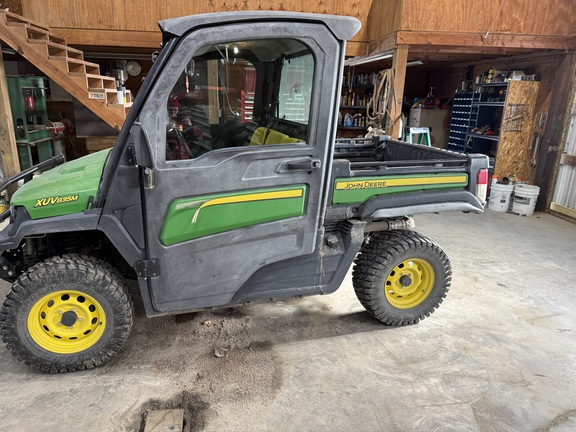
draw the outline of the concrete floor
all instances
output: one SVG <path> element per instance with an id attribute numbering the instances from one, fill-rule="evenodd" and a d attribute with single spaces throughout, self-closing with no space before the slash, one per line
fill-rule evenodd
<path id="1" fill-rule="evenodd" d="M 576 430 L 576 232 L 576 225 L 546 214 L 523 217 L 489 211 L 482 215 L 455 213 L 416 216 L 417 229 L 439 242 L 453 262 L 452 290 L 438 311 L 418 325 L 388 329 L 366 315 L 354 295 L 349 276 L 338 292 L 329 296 L 229 309 L 217 312 L 148 319 L 140 311 L 132 334 L 124 350 L 109 364 L 97 370 L 63 375 L 40 375 L 19 364 L 0 346 L 0 431 L 139 431 L 147 409 L 184 408 L 189 430 L 216 431 L 541 431 L 565 432 Z M 0 299 L 9 287 L 0 286 Z"/>

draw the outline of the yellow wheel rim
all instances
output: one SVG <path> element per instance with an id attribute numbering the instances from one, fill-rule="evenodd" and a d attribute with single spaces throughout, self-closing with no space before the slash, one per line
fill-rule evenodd
<path id="1" fill-rule="evenodd" d="M 387 300 L 393 306 L 400 309 L 409 309 L 417 306 L 423 302 L 429 295 L 434 285 L 434 271 L 431 265 L 426 261 L 422 259 L 408 259 L 398 264 L 389 274 L 386 279 L 384 288 Z"/>
<path id="2" fill-rule="evenodd" d="M 33 340 L 42 348 L 53 353 L 62 354 L 72 354 L 80 352 L 92 346 L 99 340 L 103 333 L 106 325 L 106 318 L 103 308 L 94 298 L 81 292 L 68 290 L 54 292 L 46 295 L 37 301 L 31 309 L 27 321 L 28 330 Z"/>

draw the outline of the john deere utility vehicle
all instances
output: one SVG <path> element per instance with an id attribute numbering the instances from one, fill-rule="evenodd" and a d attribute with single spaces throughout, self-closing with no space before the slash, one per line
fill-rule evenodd
<path id="1" fill-rule="evenodd" d="M 337 16 L 270 12 L 236 12 L 193 16 L 162 21 L 163 48 L 142 87 L 112 150 L 104 151 L 62 164 L 58 157 L 31 168 L 1 185 L 0 190 L 42 172 L 17 190 L 2 218 L 10 222 L 0 233 L 0 277 L 14 284 L 0 312 L 0 333 L 9 350 L 21 361 L 44 372 L 63 372 L 95 368 L 119 352 L 133 325 L 133 304 L 125 283 L 126 278 L 136 279 L 146 314 L 150 317 L 335 292 L 354 260 L 353 284 L 359 300 L 371 315 L 387 325 L 414 324 L 434 311 L 446 296 L 452 277 L 448 258 L 435 242 L 412 230 L 411 215 L 425 212 L 456 211 L 482 212 L 485 199 L 488 162 L 486 156 L 462 154 L 383 138 L 336 140 L 339 98 L 346 41 L 360 29 L 357 19 Z M 167 113 L 168 105 L 179 107 L 177 116 Z"/>

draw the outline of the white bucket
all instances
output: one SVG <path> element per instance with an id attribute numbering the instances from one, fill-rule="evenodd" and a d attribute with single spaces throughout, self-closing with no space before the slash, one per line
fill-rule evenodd
<path id="1" fill-rule="evenodd" d="M 510 196 L 514 189 L 514 185 L 507 185 L 495 183 L 491 186 L 491 190 L 490 195 L 488 208 L 494 211 L 500 212 L 504 212 L 508 211 L 510 202 Z"/>
<path id="2" fill-rule="evenodd" d="M 515 185 L 515 195 L 512 209 L 512 213 L 524 216 L 530 216 L 533 214 L 536 203 L 539 193 L 540 189 L 538 186 L 534 186 L 522 184 Z"/>

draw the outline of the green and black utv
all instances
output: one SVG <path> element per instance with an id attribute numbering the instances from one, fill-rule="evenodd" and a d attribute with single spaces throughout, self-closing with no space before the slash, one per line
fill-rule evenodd
<path id="1" fill-rule="evenodd" d="M 200 15 L 162 21 L 163 48 L 136 99 L 113 148 L 65 163 L 58 157 L 31 168 L 1 184 L 2 191 L 21 179 L 27 180 L 11 197 L 10 208 L 0 218 L 6 222 L 0 234 L 0 277 L 14 284 L 0 312 L 0 330 L 4 343 L 17 358 L 39 370 L 52 373 L 89 369 L 102 365 L 121 349 L 133 326 L 133 304 L 124 280 L 135 279 L 148 317 L 335 292 L 354 260 L 353 283 L 359 300 L 372 316 L 388 325 L 414 324 L 432 313 L 444 299 L 452 279 L 449 260 L 437 243 L 414 231 L 411 215 L 427 212 L 454 211 L 483 212 L 487 182 L 487 156 L 461 154 L 381 137 L 366 139 L 336 139 L 336 132 L 346 43 L 361 27 L 356 19 L 338 16 L 269 12 L 238 12 Z M 178 118 L 167 115 L 167 106 L 178 104 Z"/>

